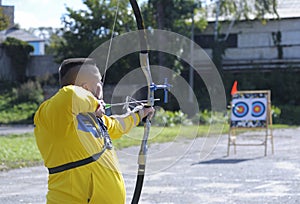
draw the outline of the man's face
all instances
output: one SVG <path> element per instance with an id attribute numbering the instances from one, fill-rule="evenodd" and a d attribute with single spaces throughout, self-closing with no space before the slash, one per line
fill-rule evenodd
<path id="1" fill-rule="evenodd" d="M 89 81 L 87 81 L 87 84 L 89 88 L 87 89 L 92 92 L 94 96 L 98 99 L 103 99 L 103 84 L 101 80 L 102 80 L 102 78 L 99 72 L 99 70 L 97 74 L 91 76 Z"/>

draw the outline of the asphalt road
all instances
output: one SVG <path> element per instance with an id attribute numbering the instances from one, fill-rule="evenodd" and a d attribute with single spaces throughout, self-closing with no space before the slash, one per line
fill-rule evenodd
<path id="1" fill-rule="evenodd" d="M 32 125 L 8 125 L 4 126 L 0 126 L 0 135 L 15 134 L 21 134 L 26 133 L 33 132 L 34 128 L 34 126 Z"/>
<path id="2" fill-rule="evenodd" d="M 271 155 L 270 144 L 268 147 L 268 156 L 264 156 L 264 146 L 242 146 L 237 148 L 237 154 L 226 157 L 227 145 L 227 135 L 221 137 L 213 152 L 206 159 L 200 159 L 204 138 L 199 138 L 193 141 L 189 140 L 163 144 L 154 144 L 149 147 L 149 161 L 140 203 L 147 204 L 159 203 L 216 204 L 291 204 L 296 204 L 300 203 L 300 128 L 293 129 L 284 129 L 274 130 L 275 155 Z M 43 166 L 27 168 L 12 170 L 5 172 L 0 172 L 0 204 L 13 204 L 17 203 L 38 204 L 45 203 L 45 197 L 47 190 L 47 171 Z M 130 203 L 135 183 L 135 176 L 137 165 L 133 162 L 138 151 L 138 147 L 133 147 L 118 151 L 121 167 L 124 174 L 127 190 L 127 203 Z M 249 141 L 249 132 L 239 139 L 243 142 Z M 158 154 L 167 152 L 164 156 Z"/>

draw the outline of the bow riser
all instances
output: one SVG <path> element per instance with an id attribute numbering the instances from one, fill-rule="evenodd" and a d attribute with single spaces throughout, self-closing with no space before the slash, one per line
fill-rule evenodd
<path id="1" fill-rule="evenodd" d="M 153 84 L 152 77 L 150 69 L 150 67 L 148 53 L 140 53 L 140 62 L 141 68 L 146 78 L 147 82 L 148 91 L 148 95 L 147 100 L 148 100 L 146 106 L 148 106 L 150 107 L 154 105 L 154 90 L 151 90 L 151 85 Z"/>

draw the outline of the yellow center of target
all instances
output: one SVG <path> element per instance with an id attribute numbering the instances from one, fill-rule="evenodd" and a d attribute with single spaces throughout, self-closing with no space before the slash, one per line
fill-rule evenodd
<path id="1" fill-rule="evenodd" d="M 244 111 L 244 107 L 243 106 L 239 106 L 237 110 L 238 113 L 243 113 Z"/>
<path id="2" fill-rule="evenodd" d="M 257 107 L 254 107 L 254 112 L 260 112 L 261 108 L 259 106 L 255 106 Z"/>

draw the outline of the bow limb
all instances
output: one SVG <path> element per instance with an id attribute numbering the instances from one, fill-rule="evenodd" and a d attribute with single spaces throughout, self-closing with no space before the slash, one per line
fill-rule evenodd
<path id="1" fill-rule="evenodd" d="M 145 29 L 143 19 L 141 15 L 140 9 L 136 1 L 137 0 L 130 0 L 131 5 L 136 19 L 137 25 L 139 32 L 139 37 L 141 49 L 140 56 L 140 65 L 146 78 L 147 82 L 148 91 L 147 102 L 147 107 L 152 107 L 154 104 L 154 90 L 152 87 L 153 82 L 150 70 L 149 60 L 147 46 L 147 38 Z M 132 201 L 132 204 L 138 204 L 143 184 L 145 173 L 146 164 L 147 148 L 148 150 L 147 143 L 150 131 L 151 122 L 148 116 L 144 125 L 144 134 L 141 145 L 139 153 L 138 162 L 138 171 L 135 189 Z"/>
<path id="2" fill-rule="evenodd" d="M 136 1 L 137 0 L 130 0 L 130 3 L 132 7 L 135 17 L 137 24 L 137 26 L 139 31 L 140 49 L 141 47 L 140 58 L 140 64 L 147 81 L 148 90 L 148 94 L 147 101 L 148 99 L 147 105 L 149 106 L 153 106 L 154 104 L 154 86 L 151 74 L 149 62 L 148 51 L 147 45 L 148 46 L 147 40 L 147 36 L 142 16 L 138 5 Z"/>

